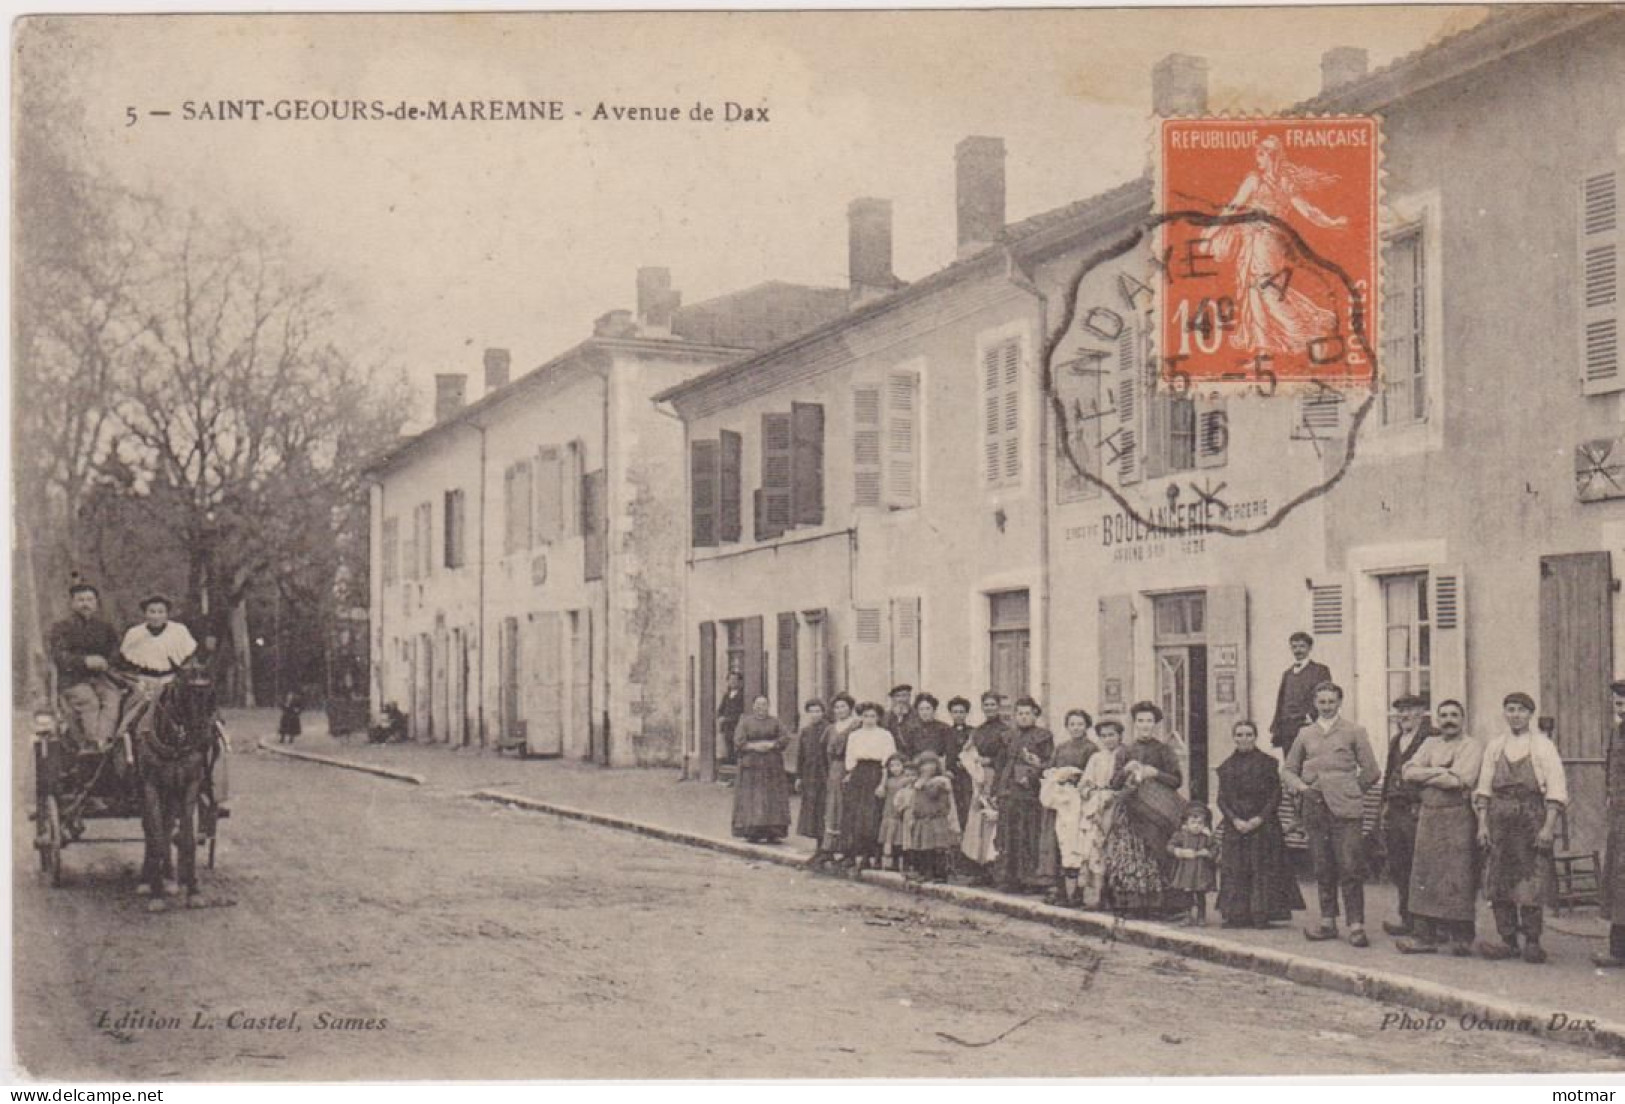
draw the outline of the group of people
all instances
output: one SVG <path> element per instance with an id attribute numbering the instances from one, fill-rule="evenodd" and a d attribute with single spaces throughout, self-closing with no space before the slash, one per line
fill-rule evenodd
<path id="1" fill-rule="evenodd" d="M 1344 692 L 1312 658 L 1309 634 L 1296 632 L 1269 734 L 1281 757 L 1261 748 L 1255 722 L 1238 720 L 1229 734 L 1234 748 L 1217 770 L 1216 810 L 1179 796 L 1185 778 L 1161 710 L 1150 701 L 1133 704 L 1124 721 L 1070 709 L 1059 737 L 1044 726 L 1039 702 L 985 693 L 975 726 L 968 699 L 953 697 L 942 721 L 937 697 L 904 684 L 892 689 L 889 703 L 857 702 L 848 694 L 804 703 L 805 725 L 791 733 L 771 713 L 766 696 L 754 699 L 733 733 L 738 765 L 733 818 L 734 834 L 759 842 L 781 842 L 791 829 L 791 791 L 802 792 L 794 830 L 815 842 L 814 867 L 853 870 L 891 868 L 917 880 L 942 881 L 953 875 L 1015 893 L 1044 893 L 1057 904 L 1204 925 L 1211 892 L 1225 927 L 1268 928 L 1307 908 L 1290 865 L 1281 810 L 1288 807 L 1306 837 L 1318 895 L 1318 919 L 1303 930 L 1311 942 L 1340 939 L 1365 949 L 1366 794 L 1380 784 L 1385 865 L 1398 891 L 1398 918 L 1382 925 L 1402 954 L 1449 953 L 1544 963 L 1543 912 L 1553 901 L 1555 829 L 1568 800 L 1564 766 L 1554 743 L 1534 725 L 1536 703 L 1522 691 L 1504 697 L 1501 724 L 1487 739 L 1470 736 L 1465 706 L 1453 699 L 1431 706 L 1425 696 L 1406 694 L 1392 703 L 1398 719 L 1383 773 L 1364 729 L 1342 715 Z M 1609 951 L 1593 957 L 1598 967 L 1625 968 L 1625 681 L 1612 684 L 1616 721 L 1608 758 L 1609 843 L 1603 880 L 1604 914 L 1612 919 Z M 1474 916 L 1480 891 L 1490 903 L 1497 938 L 1478 940 Z"/>

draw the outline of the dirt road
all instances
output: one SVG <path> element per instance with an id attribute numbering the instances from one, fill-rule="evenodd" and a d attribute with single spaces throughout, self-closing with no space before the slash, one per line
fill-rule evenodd
<path id="1" fill-rule="evenodd" d="M 894 892 L 477 803 L 346 772 L 245 753 L 233 756 L 234 810 L 206 891 L 232 905 L 152 915 L 132 893 L 138 846 L 68 848 L 69 885 L 53 891 L 38 879 L 21 802 L 14 820 L 16 1043 L 23 1066 L 38 1077 L 132 1079 L 1013 1076 L 1550 1071 L 1597 1072 L 1625 1069 L 1625 1061 L 1505 1033 L 1383 1029 L 1384 1017 L 1400 1009 L 900 895 Z"/>

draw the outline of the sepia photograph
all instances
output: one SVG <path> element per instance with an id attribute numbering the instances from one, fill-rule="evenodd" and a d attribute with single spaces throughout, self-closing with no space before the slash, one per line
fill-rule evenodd
<path id="1" fill-rule="evenodd" d="M 277 14 L 24 14 L 11 23 L 11 1079 L 15 1084 L 1566 1076 L 1565 1085 L 1617 1083 L 1625 1068 L 1625 228 L 1625 5 L 1540 5 Z"/>

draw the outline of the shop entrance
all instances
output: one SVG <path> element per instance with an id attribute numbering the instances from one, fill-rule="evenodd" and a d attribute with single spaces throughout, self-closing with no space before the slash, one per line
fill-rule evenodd
<path id="1" fill-rule="evenodd" d="M 1179 753 L 1190 799 L 1204 802 L 1208 801 L 1208 660 L 1206 636 L 1206 601 L 1203 592 L 1153 595 L 1156 702 L 1164 712 L 1171 745 Z"/>

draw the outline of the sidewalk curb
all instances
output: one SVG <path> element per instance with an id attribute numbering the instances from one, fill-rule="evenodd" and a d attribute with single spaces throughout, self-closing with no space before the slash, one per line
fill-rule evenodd
<path id="1" fill-rule="evenodd" d="M 1079 932 L 1110 942 L 1117 941 L 1288 980 L 1296 983 L 1454 1018 L 1457 1026 L 1490 1034 L 1515 1033 L 1625 1056 L 1625 1024 L 1596 1020 L 1579 1029 L 1552 1029 L 1553 1009 L 1542 1010 L 1409 977 L 1315 960 L 1272 949 L 1242 947 L 1204 934 L 1169 928 L 1160 924 L 1077 912 L 971 887 L 944 885 L 908 885 L 895 875 L 865 872 L 857 877 L 868 884 Z M 465 794 L 470 799 L 520 808 L 734 856 L 808 870 L 805 855 L 773 847 L 702 835 L 486 788 Z"/>
<path id="2" fill-rule="evenodd" d="M 257 750 L 292 759 L 345 769 L 420 786 L 426 784 L 423 776 L 410 773 L 307 752 L 301 752 L 266 744 L 261 739 L 257 744 Z"/>

